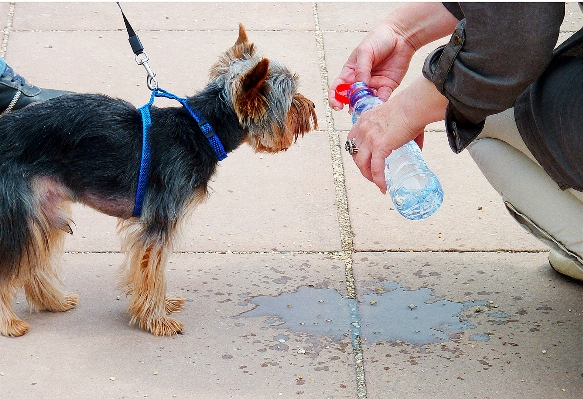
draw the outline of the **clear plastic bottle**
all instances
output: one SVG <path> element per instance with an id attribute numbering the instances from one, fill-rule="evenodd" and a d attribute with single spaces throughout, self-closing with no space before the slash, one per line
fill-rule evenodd
<path id="1" fill-rule="evenodd" d="M 437 177 L 428 167 L 422 155 L 419 147 L 414 141 L 410 141 L 401 147 L 393 151 L 385 160 L 385 178 L 389 194 L 398 212 L 406 218 L 412 220 L 418 220 L 427 218 L 438 210 L 442 204 L 444 195 L 442 187 Z M 385 102 L 375 95 L 372 89 L 362 82 L 357 82 L 349 86 L 343 85 L 338 85 L 336 99 L 350 105 L 352 112 L 352 123 L 356 123 L 362 113 Z M 346 89 L 346 97 L 340 93 Z"/>

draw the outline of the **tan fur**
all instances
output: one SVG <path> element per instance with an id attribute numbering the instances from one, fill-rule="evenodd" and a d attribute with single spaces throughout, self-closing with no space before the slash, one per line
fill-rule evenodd
<path id="1" fill-rule="evenodd" d="M 166 295 L 166 287 L 165 270 L 168 258 L 172 251 L 172 240 L 178 233 L 181 226 L 176 224 L 166 237 L 148 237 L 139 221 L 120 221 L 120 231 L 124 236 L 122 249 L 126 254 L 126 258 L 120 270 L 121 281 L 119 286 L 130 298 L 127 311 L 132 315 L 130 323 L 137 324 L 141 328 L 151 332 L 155 335 L 173 335 L 183 330 L 183 324 L 173 318 L 167 317 L 168 314 L 179 312 L 185 303 L 185 299 L 177 295 Z M 193 197 L 189 205 L 184 211 L 184 215 L 178 219 L 182 221 L 198 204 L 206 198 L 206 188 L 201 188 Z"/>
<path id="2" fill-rule="evenodd" d="M 74 308 L 78 302 L 76 294 L 65 294 L 59 289 L 60 283 L 56 266 L 59 259 L 54 258 L 62 253 L 65 232 L 71 231 L 69 224 L 70 194 L 57 182 L 47 178 L 39 178 L 34 181 L 33 185 L 36 195 L 36 206 L 39 210 L 37 220 L 27 222 L 33 224 L 34 242 L 27 254 L 21 261 L 18 274 L 9 281 L 2 281 L 0 288 L 0 334 L 10 336 L 20 336 L 28 330 L 28 324 L 16 317 L 11 308 L 10 304 L 14 299 L 17 290 L 23 288 L 31 311 L 47 310 L 53 312 L 62 312 Z"/>
<path id="3" fill-rule="evenodd" d="M 317 129 L 318 127 L 316 113 L 312 102 L 304 96 L 298 93 L 293 98 L 292 104 L 288 113 L 287 124 L 288 128 L 293 135 L 294 139 L 298 139 L 298 136 L 303 136 L 307 132 L 313 129 Z"/>
<path id="4" fill-rule="evenodd" d="M 213 79 L 225 73 L 232 63 L 239 60 L 253 57 L 256 51 L 254 43 L 249 43 L 245 29 L 242 24 L 239 24 L 239 34 L 238 38 L 233 46 L 223 54 L 222 54 L 217 62 L 211 67 L 210 76 Z"/>

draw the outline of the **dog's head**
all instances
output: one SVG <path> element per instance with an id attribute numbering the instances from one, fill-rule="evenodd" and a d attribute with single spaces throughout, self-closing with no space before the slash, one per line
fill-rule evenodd
<path id="1" fill-rule="evenodd" d="M 238 38 L 234 45 L 221 56 L 219 60 L 210 70 L 211 79 L 224 79 L 225 94 L 231 101 L 240 124 L 247 131 L 246 141 L 258 152 L 277 152 L 289 148 L 299 136 L 317 128 L 317 120 L 313 102 L 297 92 L 298 78 L 284 66 L 268 59 L 256 56 L 255 44 L 249 42 L 244 27 L 240 24 Z"/>

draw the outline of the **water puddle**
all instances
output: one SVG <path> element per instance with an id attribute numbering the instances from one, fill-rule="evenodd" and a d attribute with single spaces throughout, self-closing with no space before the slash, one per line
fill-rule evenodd
<path id="1" fill-rule="evenodd" d="M 344 298 L 334 289 L 320 289 L 302 286 L 294 293 L 285 293 L 275 297 L 263 296 L 251 298 L 250 302 L 257 306 L 253 309 L 244 313 L 239 317 L 268 317 L 265 322 L 271 327 L 282 328 L 298 332 L 302 332 L 314 335 L 328 336 L 336 338 L 341 338 L 349 333 L 350 314 L 349 299 Z"/>
<path id="2" fill-rule="evenodd" d="M 471 323 L 460 319 L 460 313 L 469 307 L 483 305 L 486 301 L 477 301 L 460 303 L 436 298 L 430 289 L 407 290 L 397 283 L 386 283 L 381 293 L 374 293 L 362 295 L 359 302 L 342 297 L 335 289 L 321 289 L 303 286 L 295 292 L 282 294 L 276 297 L 262 296 L 248 299 L 257 307 L 240 315 L 239 317 L 267 317 L 266 322 L 269 327 L 339 339 L 350 335 L 353 339 L 360 337 L 363 342 L 402 341 L 419 344 L 447 341 L 451 335 L 465 330 L 475 328 Z M 478 341 L 486 338 L 476 336 Z"/>
<path id="3" fill-rule="evenodd" d="M 490 340 L 490 336 L 487 334 L 473 334 L 468 337 L 469 341 L 476 341 L 483 342 L 487 342 Z"/>
<path id="4" fill-rule="evenodd" d="M 430 288 L 421 288 L 417 290 L 407 290 L 395 282 L 384 284 L 384 292 L 380 294 L 369 294 L 362 297 L 360 308 L 363 338 L 373 342 L 401 340 L 412 343 L 420 343 L 440 342 L 449 340 L 451 334 L 475 328 L 471 323 L 460 319 L 460 312 L 472 306 L 484 305 L 486 301 L 477 301 L 460 303 L 436 298 Z"/>

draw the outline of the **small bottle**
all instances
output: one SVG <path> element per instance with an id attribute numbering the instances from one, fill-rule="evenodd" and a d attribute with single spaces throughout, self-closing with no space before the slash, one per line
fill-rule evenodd
<path id="1" fill-rule="evenodd" d="M 442 187 L 436 175 L 427 167 L 418 145 L 412 140 L 392 152 L 385 160 L 385 179 L 387 183 L 387 189 L 398 212 L 406 218 L 412 220 L 425 219 L 437 211 L 442 204 L 444 195 Z M 351 85 L 339 85 L 336 90 L 336 99 L 346 104 L 350 104 L 353 125 L 357 122 L 362 113 L 385 102 L 376 96 L 371 88 L 363 82 L 357 82 Z M 346 95 L 341 94 L 346 90 Z"/>

